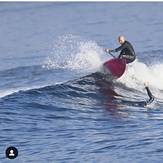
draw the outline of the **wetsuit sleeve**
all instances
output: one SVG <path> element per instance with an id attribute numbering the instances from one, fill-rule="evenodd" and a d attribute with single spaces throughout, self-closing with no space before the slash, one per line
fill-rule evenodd
<path id="1" fill-rule="evenodd" d="M 126 47 L 125 43 L 123 44 L 119 47 L 115 49 L 109 51 L 112 52 L 117 52 L 124 49 Z"/>
<path id="2" fill-rule="evenodd" d="M 151 92 L 149 88 L 150 87 L 145 87 L 148 95 L 149 96 L 149 100 L 146 101 L 146 105 L 148 105 L 154 101 L 154 97 Z"/>
<path id="3" fill-rule="evenodd" d="M 123 44 L 119 47 L 114 50 L 117 52 L 124 49 L 126 47 L 126 43 Z"/>

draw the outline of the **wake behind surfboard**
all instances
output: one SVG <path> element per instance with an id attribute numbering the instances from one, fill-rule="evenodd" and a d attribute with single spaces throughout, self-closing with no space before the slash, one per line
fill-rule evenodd
<path id="1" fill-rule="evenodd" d="M 126 59 L 122 58 L 114 58 L 116 59 L 112 59 L 108 61 L 107 60 L 104 64 L 103 62 L 102 68 L 102 72 L 106 73 L 111 74 L 114 79 L 117 79 L 121 77 L 125 71 L 126 67 Z"/>

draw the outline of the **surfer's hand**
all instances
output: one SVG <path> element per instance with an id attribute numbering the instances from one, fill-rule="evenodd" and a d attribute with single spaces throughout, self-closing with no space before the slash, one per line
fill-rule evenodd
<path id="1" fill-rule="evenodd" d="M 110 52 L 109 49 L 105 49 L 105 50 L 108 54 Z"/>

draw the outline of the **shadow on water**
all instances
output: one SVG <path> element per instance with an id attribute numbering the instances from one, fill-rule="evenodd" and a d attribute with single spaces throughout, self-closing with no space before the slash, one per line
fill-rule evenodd
<path id="1" fill-rule="evenodd" d="M 121 113 L 123 112 L 121 110 L 123 106 L 121 106 L 121 103 L 116 102 L 122 97 L 116 91 L 116 84 L 115 80 L 110 76 L 112 75 L 102 73 L 100 72 L 96 72 L 81 78 L 84 81 L 91 81 L 91 83 L 90 84 L 95 86 L 97 91 L 97 94 L 94 89 L 94 92 L 98 98 L 98 102 L 99 101 L 101 106 L 105 108 L 106 112 L 110 114 L 109 115 L 117 119 L 123 119 L 124 114 L 125 114 L 126 117 L 126 113 Z"/>
<path id="2" fill-rule="evenodd" d="M 116 90 L 116 85 L 115 81 L 110 74 L 105 74 L 97 72 L 97 73 L 92 74 L 92 76 L 94 79 L 95 80 L 95 84 L 98 88 L 98 90 L 99 94 L 103 96 L 102 104 L 105 106 L 105 109 L 109 115 L 114 116 L 112 117 L 120 119 L 124 118 L 125 115 L 126 117 L 126 114 L 121 112 L 122 107 L 123 107 L 120 102 L 118 102 L 119 100 L 122 96 L 117 93 Z"/>

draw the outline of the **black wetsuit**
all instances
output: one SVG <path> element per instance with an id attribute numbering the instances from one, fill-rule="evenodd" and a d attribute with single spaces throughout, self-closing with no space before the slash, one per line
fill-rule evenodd
<path id="1" fill-rule="evenodd" d="M 154 101 L 154 97 L 148 87 L 146 87 L 147 93 L 149 97 L 149 100 L 146 101 L 145 104 L 148 105 Z"/>
<path id="2" fill-rule="evenodd" d="M 129 63 L 133 62 L 136 58 L 136 55 L 132 45 L 127 41 L 125 41 L 122 45 L 114 50 L 110 50 L 113 52 L 117 52 L 121 50 L 120 54 L 118 58 L 126 58 L 126 62 Z"/>
<path id="3" fill-rule="evenodd" d="M 126 104 L 131 106 L 135 106 L 142 107 L 146 106 L 150 104 L 154 101 L 154 97 L 151 92 L 149 88 L 147 87 L 145 87 L 148 95 L 149 97 L 150 98 L 146 101 L 134 102 L 136 101 L 128 101 L 122 100 L 122 104 Z"/>

